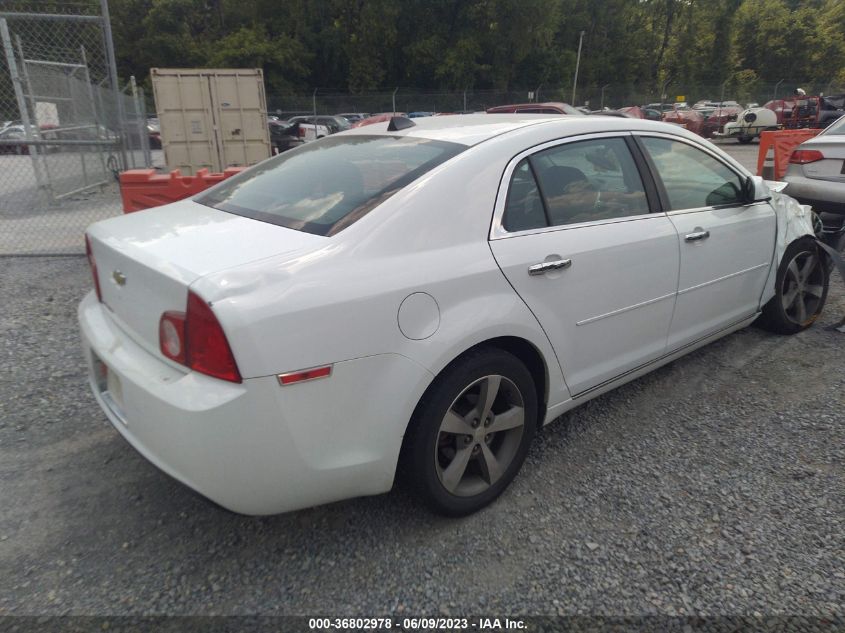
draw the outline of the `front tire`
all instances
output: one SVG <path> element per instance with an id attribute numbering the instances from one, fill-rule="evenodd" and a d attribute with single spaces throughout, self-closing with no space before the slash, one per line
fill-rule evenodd
<path id="1" fill-rule="evenodd" d="M 404 457 L 407 477 L 420 496 L 434 511 L 449 516 L 462 516 L 475 512 L 492 502 L 513 480 L 523 464 L 537 427 L 537 396 L 533 379 L 523 363 L 511 354 L 497 348 L 482 348 L 464 355 L 450 365 L 436 378 L 419 403 L 410 425 Z"/>
<path id="2" fill-rule="evenodd" d="M 825 303 L 829 286 L 829 269 L 826 256 L 818 247 L 812 238 L 803 237 L 789 245 L 778 268 L 775 285 L 775 296 L 764 306 L 760 320 L 760 325 L 769 330 L 780 334 L 794 334 L 804 330 L 811 326 L 821 313 Z"/>

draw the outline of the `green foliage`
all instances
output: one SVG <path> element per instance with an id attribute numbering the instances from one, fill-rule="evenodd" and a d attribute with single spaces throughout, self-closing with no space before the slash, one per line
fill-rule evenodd
<path id="1" fill-rule="evenodd" d="M 760 80 L 756 72 L 750 69 L 745 69 L 735 73 L 727 83 L 731 95 L 741 103 L 746 103 L 754 100 L 755 96 L 759 92 Z"/>
<path id="2" fill-rule="evenodd" d="M 610 84 L 608 95 L 642 85 L 653 95 L 663 88 L 671 95 L 682 87 L 723 86 L 750 96 L 759 85 L 785 79 L 822 87 L 845 78 L 845 8 L 843 0 L 460 0 L 159 0 L 110 0 L 120 73 L 144 78 L 151 66 L 224 66 L 263 67 L 270 94 L 311 91 L 356 93 L 391 88 L 533 90 L 540 86 L 545 97 L 568 98 L 580 33 L 585 32 L 578 85 L 597 87 Z"/>

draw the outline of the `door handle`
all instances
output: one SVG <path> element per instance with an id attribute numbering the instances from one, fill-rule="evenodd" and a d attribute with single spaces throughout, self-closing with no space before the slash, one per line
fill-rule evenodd
<path id="1" fill-rule="evenodd" d="M 696 228 L 695 231 L 685 236 L 685 241 L 690 242 L 703 240 L 709 238 L 710 234 L 709 231 Z"/>
<path id="2" fill-rule="evenodd" d="M 561 259 L 552 261 L 544 262 L 533 265 L 528 268 L 529 275 L 534 276 L 541 275 L 547 272 L 565 269 L 571 266 L 572 262 L 571 259 Z"/>

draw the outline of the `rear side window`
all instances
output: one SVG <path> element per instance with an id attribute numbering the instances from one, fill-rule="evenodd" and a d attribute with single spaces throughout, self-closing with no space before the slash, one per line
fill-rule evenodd
<path id="1" fill-rule="evenodd" d="M 504 229 L 511 232 L 538 228 L 637 216 L 650 213 L 650 209 L 642 180 L 633 158 L 624 140 L 620 138 L 603 138 L 592 140 L 566 143 L 537 153 L 521 161 L 516 167 L 512 176 L 502 223 Z"/>
<path id="2" fill-rule="evenodd" d="M 430 170 L 466 149 L 465 145 L 410 137 L 382 136 L 340 136 L 316 141 L 263 162 L 249 171 L 226 180 L 195 200 L 199 203 L 231 213 L 314 234 L 327 236 L 335 234 L 350 225 L 398 191 Z"/>
<path id="3" fill-rule="evenodd" d="M 668 196 L 671 210 L 681 210 L 731 204 L 737 205 L 744 204 L 742 192 L 742 180 L 735 172 L 722 163 L 705 152 L 683 142 L 653 137 L 642 137 L 642 142 L 653 161 Z"/>
<path id="4" fill-rule="evenodd" d="M 823 133 L 829 135 L 845 135 L 845 116 L 842 116 L 829 126 Z"/>
<path id="5" fill-rule="evenodd" d="M 508 192 L 506 206 L 503 217 L 503 228 L 510 232 L 514 232 L 540 228 L 548 226 L 543 203 L 535 178 L 528 159 L 523 159 L 514 170 Z"/>
<path id="6" fill-rule="evenodd" d="M 620 138 L 605 138 L 568 143 L 535 154 L 531 159 L 545 199 L 551 225 L 561 225 L 618 218 L 648 214 L 650 210 L 644 186 L 633 158 L 624 140 Z"/>

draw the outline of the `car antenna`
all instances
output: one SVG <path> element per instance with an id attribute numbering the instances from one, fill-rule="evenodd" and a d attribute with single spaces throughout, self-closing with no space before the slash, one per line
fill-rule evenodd
<path id="1" fill-rule="evenodd" d="M 416 125 L 411 119 L 401 116 L 394 116 L 390 118 L 390 122 L 387 128 L 387 131 L 397 131 L 410 128 Z"/>

